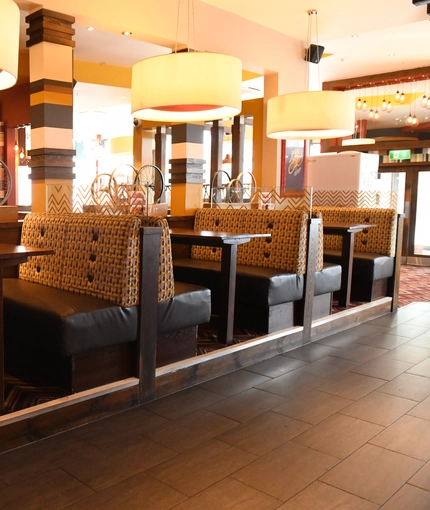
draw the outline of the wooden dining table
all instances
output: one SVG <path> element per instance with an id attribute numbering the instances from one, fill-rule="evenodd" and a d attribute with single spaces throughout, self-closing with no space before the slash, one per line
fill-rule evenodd
<path id="1" fill-rule="evenodd" d="M 214 231 L 198 230 L 183 228 L 170 228 L 171 243 L 217 247 L 221 248 L 220 300 L 218 331 L 218 341 L 231 346 L 233 339 L 234 311 L 235 301 L 236 273 L 237 257 L 237 247 L 242 244 L 248 243 L 251 239 L 261 237 L 270 237 L 271 233 L 234 233 Z"/>
<path id="2" fill-rule="evenodd" d="M 373 224 L 360 224 L 338 223 L 323 223 L 323 234 L 342 236 L 341 261 L 342 272 L 341 281 L 341 288 L 338 293 L 338 306 L 347 308 L 350 306 L 350 302 L 352 279 L 352 274 L 354 250 L 354 242 L 355 234 L 369 228 L 377 226 Z"/>
<path id="3" fill-rule="evenodd" d="M 3 297 L 3 272 L 4 268 L 18 265 L 22 263 L 27 262 L 28 258 L 33 256 L 48 255 L 54 254 L 54 250 L 50 249 L 41 248 L 19 245 L 0 243 L 0 415 L 4 412 L 5 391 L 4 376 L 4 320 Z"/>

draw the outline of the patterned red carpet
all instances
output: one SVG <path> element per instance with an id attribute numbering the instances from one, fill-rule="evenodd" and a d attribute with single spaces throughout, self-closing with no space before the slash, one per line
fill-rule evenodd
<path id="1" fill-rule="evenodd" d="M 430 267 L 407 265 L 402 265 L 401 268 L 400 282 L 399 299 L 399 306 L 401 307 L 413 302 L 430 301 Z"/>

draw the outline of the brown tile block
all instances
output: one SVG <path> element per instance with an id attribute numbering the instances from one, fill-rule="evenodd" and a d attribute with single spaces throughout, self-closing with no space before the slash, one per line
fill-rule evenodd
<path id="1" fill-rule="evenodd" d="M 344 510 L 377 510 L 380 506 L 326 484 L 316 481 L 288 501 L 284 504 L 280 506 L 278 510 L 308 510 L 312 509 L 325 510 L 332 510 L 338 508 Z"/>
<path id="2" fill-rule="evenodd" d="M 430 457 L 430 421 L 417 418 L 413 416 L 405 415 L 388 427 L 378 435 L 369 441 L 372 444 L 412 457 L 420 460 L 427 461 Z"/>
<path id="3" fill-rule="evenodd" d="M 296 359 L 290 358 L 280 355 L 258 363 L 246 368 L 246 370 L 264 375 L 268 377 L 274 378 L 306 365 L 308 362 Z"/>
<path id="4" fill-rule="evenodd" d="M 195 447 L 217 436 L 238 426 L 237 422 L 223 416 L 211 412 L 207 410 L 200 410 L 185 416 L 158 428 L 145 435 L 146 437 L 176 452 L 182 452 Z"/>
<path id="5" fill-rule="evenodd" d="M 216 393 L 227 396 L 231 396 L 258 385 L 269 380 L 271 378 L 245 370 L 239 370 L 200 384 L 199 387 L 210 391 Z"/>
<path id="6" fill-rule="evenodd" d="M 61 465 L 63 469 L 98 492 L 104 489 L 154 466 L 176 455 L 174 452 L 145 438 L 137 435 L 135 438 L 124 441 L 104 450 L 92 455 L 86 455 L 72 460 L 64 459 Z"/>
<path id="7" fill-rule="evenodd" d="M 427 397 L 427 398 L 410 410 L 407 414 L 420 418 L 427 420 L 430 420 L 430 397 Z"/>
<path id="8" fill-rule="evenodd" d="M 310 425 L 303 422 L 269 411 L 218 436 L 217 439 L 247 451 L 256 455 L 261 456 L 278 447 L 294 437 L 308 429 Z"/>
<path id="9" fill-rule="evenodd" d="M 316 342 L 316 343 L 328 346 L 340 348 L 345 348 L 356 343 L 361 337 L 360 335 L 356 335 L 350 330 L 346 330 L 329 336 L 321 339 Z"/>
<path id="10" fill-rule="evenodd" d="M 320 478 L 322 482 L 332 485 L 340 489 L 380 505 L 384 503 L 424 464 L 420 461 L 373 445 L 365 445 L 336 466 L 329 472 Z"/>
<path id="11" fill-rule="evenodd" d="M 407 323 L 403 323 L 396 326 L 388 330 L 387 333 L 399 336 L 408 337 L 406 338 L 412 339 L 424 334 L 428 332 L 428 328 L 421 326 L 415 326 L 411 324 Z"/>
<path id="12" fill-rule="evenodd" d="M 314 374 L 314 375 L 328 379 L 336 377 L 359 366 L 359 363 L 345 359 L 343 359 L 336 354 L 337 357 L 330 355 L 309 364 L 297 370 L 296 373 L 302 372 Z"/>
<path id="13" fill-rule="evenodd" d="M 420 316 L 410 320 L 407 322 L 410 324 L 418 326 L 426 327 L 430 329 L 430 316 L 429 314 L 425 314 L 427 315 Z"/>
<path id="14" fill-rule="evenodd" d="M 209 405 L 224 399 L 225 397 L 196 386 L 181 391 L 143 405 L 142 408 L 155 413 L 171 420 L 184 416 Z"/>
<path id="15" fill-rule="evenodd" d="M 400 417 L 416 406 L 416 402 L 414 401 L 375 391 L 361 399 L 342 409 L 340 413 L 383 426 L 388 426 Z"/>
<path id="16" fill-rule="evenodd" d="M 409 373 L 426 377 L 430 377 L 430 359 L 424 359 L 426 360 L 422 361 L 406 372 Z M 429 353 L 430 355 L 430 350 Z"/>
<path id="17" fill-rule="evenodd" d="M 327 381 L 327 379 L 311 374 L 305 373 L 299 369 L 278 377 L 257 387 L 262 390 L 289 398 L 293 398 L 299 395 L 307 392 L 321 385 Z"/>
<path id="18" fill-rule="evenodd" d="M 146 473 L 188 496 L 192 496 L 207 488 L 245 466 L 253 462 L 257 457 L 249 453 L 220 441 L 212 440 L 203 445 L 188 451 L 155 467 L 148 470 Z"/>
<path id="19" fill-rule="evenodd" d="M 67 508 L 69 510 L 117 510 L 121 509 L 134 510 L 150 509 L 151 510 L 169 510 L 187 499 L 185 495 L 171 488 L 159 481 L 143 473 L 139 473 L 87 498 L 80 502 Z"/>
<path id="20" fill-rule="evenodd" d="M 418 510 L 428 510 L 430 507 L 430 492 L 406 484 L 385 504 L 380 509 L 387 510 L 411 509 Z"/>
<path id="21" fill-rule="evenodd" d="M 426 348 L 430 348 L 430 333 L 428 332 L 414 338 L 408 342 L 409 345 L 420 346 L 418 347 Z"/>
<path id="22" fill-rule="evenodd" d="M 410 314 L 391 313 L 386 315 L 379 317 L 368 322 L 368 324 L 376 325 L 388 328 L 392 328 L 399 325 L 413 320 Z M 415 312 L 412 316 L 415 318 L 420 316 L 419 312 Z M 416 324 L 419 326 L 421 324 Z"/>
<path id="23" fill-rule="evenodd" d="M 197 510 L 217 508 L 222 509 L 247 510 L 255 509 L 262 510 L 270 510 L 278 508 L 281 502 L 280 501 L 237 481 L 230 478 L 226 478 L 189 499 L 185 502 L 174 509 L 177 510 Z"/>
<path id="24" fill-rule="evenodd" d="M 222 401 L 207 407 L 207 409 L 211 411 L 242 423 L 247 421 L 255 417 L 280 405 L 286 401 L 283 397 L 253 388 L 232 397 L 227 398 Z"/>
<path id="25" fill-rule="evenodd" d="M 324 345 L 317 343 L 311 343 L 304 346 L 297 348 L 286 353 L 285 356 L 310 362 L 316 361 L 328 355 L 337 353 L 337 348 L 332 347 Z"/>
<path id="26" fill-rule="evenodd" d="M 336 356 L 343 359 L 348 360 L 354 361 L 358 363 L 365 363 L 386 353 L 389 352 L 387 349 L 383 349 L 376 347 L 359 344 L 358 343 L 342 349 L 341 348 L 341 352 L 337 353 Z"/>
<path id="27" fill-rule="evenodd" d="M 404 344 L 408 342 L 409 338 L 392 335 L 385 333 L 380 333 L 373 336 L 363 337 L 358 340 L 358 343 L 384 349 L 392 349 Z"/>
<path id="28" fill-rule="evenodd" d="M 388 381 L 396 377 L 413 366 L 411 363 L 408 363 L 383 357 L 378 357 L 352 370 L 352 372 L 372 377 L 383 379 Z"/>
<path id="29" fill-rule="evenodd" d="M 385 357 L 402 361 L 409 363 L 419 363 L 429 357 L 430 357 L 430 349 L 426 349 L 421 347 L 414 346 L 407 343 L 398 347 L 387 352 L 384 356 Z"/>
<path id="30" fill-rule="evenodd" d="M 407 482 L 411 485 L 419 487 L 428 491 L 430 491 L 430 462 L 428 462 Z"/>
<path id="31" fill-rule="evenodd" d="M 276 408 L 273 411 L 302 421 L 314 425 L 322 421 L 352 403 L 353 401 L 348 399 L 320 391 L 316 390 L 312 390 L 307 393 L 287 402 Z"/>
<path id="32" fill-rule="evenodd" d="M 380 326 L 369 322 L 370 323 L 364 323 L 357 326 L 351 329 L 350 331 L 354 334 L 362 337 L 373 336 L 378 335 L 376 334 L 387 332 L 388 328 L 384 326 Z"/>
<path id="33" fill-rule="evenodd" d="M 39 508 L 45 510 L 55 510 L 62 508 L 87 497 L 94 493 L 90 488 L 62 470 L 57 468 L 46 472 L 38 476 L 31 477 L 26 480 L 8 487 L 0 491 L 0 508 L 4 509 L 23 510 Z"/>
<path id="34" fill-rule="evenodd" d="M 108 447 L 118 442 L 132 437 L 136 435 L 144 435 L 151 430 L 161 428 L 164 424 L 171 423 L 167 419 L 138 407 L 101 420 L 96 421 L 75 429 L 71 433 L 101 449 Z"/>
<path id="35" fill-rule="evenodd" d="M 430 395 L 430 381 L 428 378 L 407 373 L 403 373 L 391 381 L 380 387 L 378 391 L 385 393 L 420 402 Z"/>
<path id="36" fill-rule="evenodd" d="M 383 427 L 351 417 L 339 414 L 335 414 L 301 434 L 293 439 L 293 441 L 314 449 L 341 459 L 345 458 L 383 430 Z"/>
<path id="37" fill-rule="evenodd" d="M 384 384 L 383 380 L 354 373 L 349 372 L 327 382 L 319 387 L 318 390 L 352 400 L 357 400 Z"/>
<path id="38" fill-rule="evenodd" d="M 233 474 L 232 477 L 248 485 L 264 492 L 282 501 L 286 501 L 325 473 L 338 463 L 338 459 L 293 442 L 288 442 L 244 468 Z"/>

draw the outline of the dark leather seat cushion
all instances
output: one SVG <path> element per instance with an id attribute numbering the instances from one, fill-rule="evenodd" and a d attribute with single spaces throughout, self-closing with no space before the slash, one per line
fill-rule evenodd
<path id="1" fill-rule="evenodd" d="M 136 340 L 138 316 L 137 307 L 121 307 L 108 301 L 62 290 L 18 279 L 4 279 L 5 348 L 8 342 L 17 342 L 31 349 L 57 357 L 63 357 L 68 355 Z M 208 321 L 210 316 L 210 290 L 185 284 L 178 284 L 175 297 L 168 301 L 160 303 L 158 315 L 159 333 L 164 333 L 191 326 Z"/>
<path id="2" fill-rule="evenodd" d="M 341 286 L 342 267 L 338 264 L 333 264 L 328 262 L 324 262 L 322 271 L 316 272 L 315 275 L 315 280 L 314 295 L 317 296 L 325 294 L 334 292 L 340 290 Z"/>
<path id="3" fill-rule="evenodd" d="M 371 282 L 393 276 L 394 272 L 394 258 L 386 256 L 380 254 L 359 252 L 354 252 L 353 263 L 353 279 L 359 279 Z M 324 261 L 339 264 L 341 260 L 341 256 L 340 251 L 334 250 L 324 250 Z"/>
<path id="4" fill-rule="evenodd" d="M 236 286 L 236 303 L 265 307 L 299 300 L 303 297 L 303 277 L 277 269 L 243 265 L 237 265 Z M 202 285 L 211 289 L 213 300 L 213 308 L 216 308 L 219 297 L 220 275 L 221 266 L 220 262 L 187 258 L 173 260 L 175 280 L 180 280 Z"/>

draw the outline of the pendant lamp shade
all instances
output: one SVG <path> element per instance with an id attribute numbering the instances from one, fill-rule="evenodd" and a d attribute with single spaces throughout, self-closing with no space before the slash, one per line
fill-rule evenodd
<path id="1" fill-rule="evenodd" d="M 349 146 L 362 145 L 366 145 L 375 144 L 376 143 L 375 139 L 371 138 L 352 138 L 350 139 L 346 139 L 342 141 L 342 146 Z"/>
<path id="2" fill-rule="evenodd" d="M 241 110 L 242 66 L 240 59 L 235 57 L 216 53 L 196 52 L 184 52 L 159 56 L 145 59 L 135 64 L 132 69 L 132 115 L 136 118 L 153 121 L 170 122 L 183 122 L 213 120 L 237 115 Z"/>
<path id="3" fill-rule="evenodd" d="M 281 139 L 325 139 L 343 137 L 353 134 L 355 125 L 355 99 L 353 95 L 344 92 L 334 91 L 308 91 L 286 94 L 269 99 L 267 107 L 267 137 Z"/>
<path id="4" fill-rule="evenodd" d="M 0 0 L 0 90 L 6 89 L 12 87 L 16 83 L 18 75 L 19 37 L 20 29 L 20 14 L 18 6 L 11 0 Z"/>

